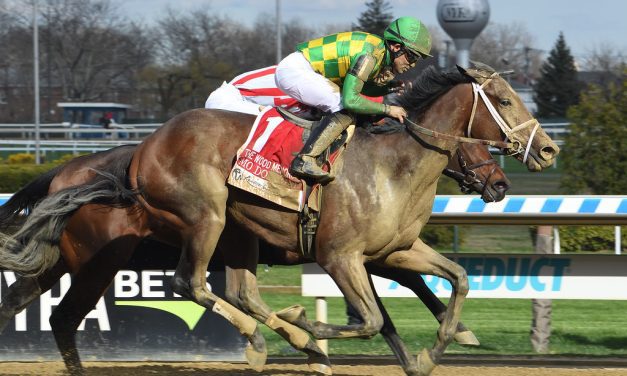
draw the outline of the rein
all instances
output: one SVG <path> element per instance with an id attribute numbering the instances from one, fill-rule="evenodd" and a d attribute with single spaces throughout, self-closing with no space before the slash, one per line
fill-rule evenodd
<path id="1" fill-rule="evenodd" d="M 424 127 L 415 123 L 407 118 L 403 120 L 408 123 L 408 127 L 412 132 L 417 133 L 423 134 L 434 138 L 467 143 L 480 144 L 497 147 L 503 149 L 510 149 L 514 147 L 514 143 L 510 143 L 502 141 L 497 141 L 481 139 L 451 135 L 435 131 Z"/>
<path id="2" fill-rule="evenodd" d="M 457 181 L 463 193 L 468 193 L 471 191 L 474 184 L 479 184 L 483 187 L 480 193 L 483 194 L 486 189 L 490 178 L 496 169 L 496 161 L 492 158 L 483 161 L 475 164 L 468 165 L 461 152 L 458 150 L 457 156 L 461 171 L 461 172 L 447 167 L 443 172 L 445 175 Z M 485 181 L 481 181 L 474 170 L 487 165 L 494 165 L 489 174 L 485 177 Z"/>
<path id="3" fill-rule="evenodd" d="M 484 88 L 499 73 L 495 72 L 480 85 L 472 81 L 473 95 L 473 105 L 466 133 L 470 137 L 473 123 L 475 116 L 478 103 L 480 97 L 486 106 L 492 117 L 505 135 L 505 141 L 497 141 L 451 135 L 438 132 L 419 125 L 405 117 L 404 121 L 408 123 L 408 127 L 412 132 L 426 135 L 435 138 L 467 143 L 482 144 L 508 150 L 514 150 L 508 155 L 515 155 L 520 153 L 524 150 L 523 163 L 527 160 L 533 139 L 540 125 L 536 119 L 532 118 L 512 128 L 507 123 L 500 115 L 485 93 Z M 531 135 L 525 149 L 524 149 L 519 141 L 507 142 L 511 135 L 531 125 L 534 125 Z"/>

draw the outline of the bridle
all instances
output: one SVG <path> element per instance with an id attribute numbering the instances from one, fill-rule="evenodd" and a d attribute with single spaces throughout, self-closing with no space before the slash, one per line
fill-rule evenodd
<path id="1" fill-rule="evenodd" d="M 450 135 L 431 130 L 421 126 L 406 118 L 405 120 L 408 124 L 408 127 L 411 131 L 427 135 L 431 137 L 455 141 L 459 142 L 481 144 L 496 147 L 507 151 L 507 154 L 513 156 L 524 152 L 523 159 L 523 163 L 525 163 L 529 154 L 533 139 L 540 125 L 536 119 L 532 118 L 512 128 L 507 123 L 500 115 L 485 93 L 484 88 L 491 82 L 494 77 L 498 76 L 498 72 L 495 72 L 480 85 L 474 82 L 471 83 L 473 91 L 473 105 L 467 129 L 465 133 L 467 137 Z M 482 100 L 492 117 L 498 125 L 505 136 L 504 141 L 497 141 L 474 138 L 470 137 L 473 123 L 475 116 L 479 98 Z M 508 142 L 512 135 L 530 125 L 534 125 L 530 138 L 524 149 L 520 141 L 515 140 Z"/>
<path id="2" fill-rule="evenodd" d="M 534 117 L 512 128 L 507 123 L 500 115 L 494 106 L 489 100 L 483 89 L 487 84 L 491 82 L 494 77 L 498 76 L 498 72 L 495 72 L 480 85 L 474 82 L 472 83 L 473 93 L 473 106 L 467 129 L 467 135 L 471 135 L 471 131 L 474 118 L 478 101 L 478 97 L 481 97 L 492 117 L 505 135 L 505 141 L 512 138 L 511 136 L 515 133 L 531 125 L 534 125 L 528 142 L 524 150 L 523 163 L 526 162 L 532 143 L 534 137 L 540 124 Z M 513 151 L 507 154 L 512 155 L 520 154 L 523 150 L 521 143 L 518 141 L 514 140 L 513 144 L 518 144 L 518 147 L 506 148 Z"/>
<path id="3" fill-rule="evenodd" d="M 457 156 L 461 172 L 447 167 L 443 172 L 445 175 L 457 181 L 463 194 L 464 193 L 468 193 L 472 191 L 473 185 L 478 184 L 482 186 L 481 195 L 483 195 L 487 189 L 489 180 L 490 178 L 496 170 L 497 166 L 497 162 L 492 158 L 480 162 L 475 164 L 468 165 L 461 151 L 457 151 Z M 486 176 L 484 181 L 479 179 L 475 170 L 486 165 L 494 165 L 489 174 Z"/>

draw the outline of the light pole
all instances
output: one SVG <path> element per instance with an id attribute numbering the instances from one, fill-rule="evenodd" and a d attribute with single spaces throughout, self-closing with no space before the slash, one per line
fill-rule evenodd
<path id="1" fill-rule="evenodd" d="M 34 114 L 35 136 L 35 160 L 36 164 L 41 164 L 40 145 L 40 109 L 39 86 L 39 49 L 38 26 L 37 18 L 38 12 L 38 0 L 33 0 L 33 54 L 34 94 Z"/>
<path id="2" fill-rule="evenodd" d="M 276 61 L 277 65 L 281 60 L 282 56 L 282 40 L 281 23 L 280 0 L 276 0 L 276 56 Z"/>

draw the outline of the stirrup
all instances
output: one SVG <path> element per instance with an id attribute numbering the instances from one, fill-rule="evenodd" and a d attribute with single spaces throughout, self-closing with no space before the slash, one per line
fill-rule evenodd
<path id="1" fill-rule="evenodd" d="M 315 162 L 310 162 L 303 159 L 301 155 L 295 157 L 290 166 L 289 172 L 294 176 L 300 178 L 305 179 L 312 180 L 317 183 L 321 183 L 322 184 L 333 180 L 335 178 L 327 172 L 323 170 Z"/>

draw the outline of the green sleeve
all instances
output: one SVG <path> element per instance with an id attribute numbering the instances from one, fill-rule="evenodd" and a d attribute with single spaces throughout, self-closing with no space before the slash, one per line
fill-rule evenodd
<path id="1" fill-rule="evenodd" d="M 384 114 L 386 106 L 384 104 L 375 102 L 367 99 L 360 95 L 364 86 L 364 81 L 349 73 L 345 78 L 342 89 L 342 104 L 344 108 L 352 112 L 360 114 Z"/>

